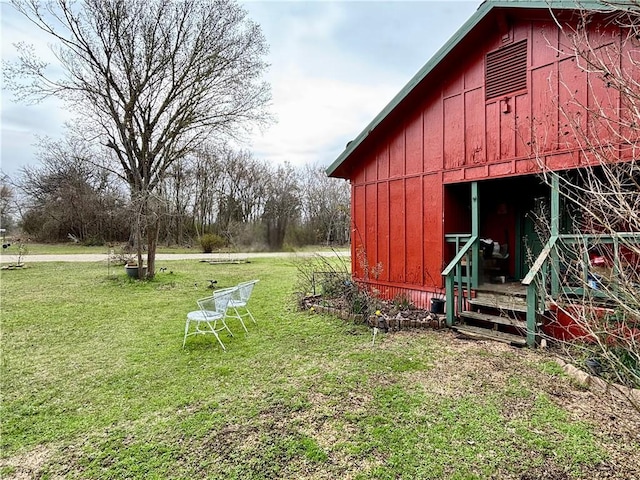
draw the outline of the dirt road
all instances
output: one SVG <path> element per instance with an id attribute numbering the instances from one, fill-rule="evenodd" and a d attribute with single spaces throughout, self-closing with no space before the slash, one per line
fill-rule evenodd
<path id="1" fill-rule="evenodd" d="M 156 261 L 177 260 L 239 260 L 255 258 L 309 256 L 318 255 L 328 257 L 337 255 L 342 257 L 351 255 L 349 251 L 342 250 L 340 251 L 310 252 L 267 252 L 245 253 L 215 253 L 207 254 L 203 253 L 173 254 L 156 254 Z M 102 254 L 58 254 L 46 255 L 30 254 L 23 256 L 22 263 L 47 262 L 94 262 L 107 261 L 107 253 Z M 0 254 L 0 263 L 13 263 L 17 262 L 17 255 L 13 254 Z"/>

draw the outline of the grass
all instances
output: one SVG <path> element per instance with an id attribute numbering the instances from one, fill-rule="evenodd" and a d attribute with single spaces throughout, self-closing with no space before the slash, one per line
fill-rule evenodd
<path id="1" fill-rule="evenodd" d="M 368 328 L 296 310 L 292 295 L 296 271 L 290 260 L 262 259 L 241 265 L 210 265 L 193 261 L 161 262 L 168 269 L 151 282 L 130 281 L 122 271 L 110 276 L 103 264 L 31 264 L 24 270 L 2 272 L 2 389 L 0 474 L 3 478 L 28 474 L 45 478 L 196 478 L 253 479 L 282 478 L 427 479 L 518 478 L 539 468 L 554 468 L 571 478 L 588 478 L 590 469 L 608 459 L 590 424 L 572 419 L 564 408 L 530 384 L 542 376 L 553 376 L 553 382 L 571 384 L 549 367 L 541 368 L 533 353 L 503 384 L 479 386 L 472 375 L 459 380 L 452 394 L 442 387 L 440 363 L 465 361 L 448 348 L 445 333 L 385 335 L 372 347 Z M 225 287 L 250 278 L 260 278 L 251 302 L 258 325 L 250 324 L 247 336 L 236 323 L 230 325 L 237 335 L 224 339 L 229 351 L 222 352 L 213 338 L 189 337 L 185 350 L 181 348 L 185 314 L 194 307 L 194 299 L 208 295 L 208 278 Z M 480 360 L 513 362 L 485 352 L 477 355 Z M 505 409 L 505 399 L 527 408 Z"/>
<path id="2" fill-rule="evenodd" d="M 67 254 L 105 254 L 112 249 L 117 253 L 122 250 L 120 246 L 110 247 L 105 245 L 101 246 L 97 245 L 92 246 L 73 243 L 57 243 L 53 244 L 28 242 L 24 244 L 27 250 L 25 258 L 27 261 L 30 254 L 44 255 Z M 158 253 L 200 253 L 203 251 L 197 246 L 191 248 L 175 246 L 168 246 L 158 245 Z M 18 244 L 14 242 L 3 254 L 9 255 L 11 254 L 16 255 L 17 251 L 16 249 Z"/>

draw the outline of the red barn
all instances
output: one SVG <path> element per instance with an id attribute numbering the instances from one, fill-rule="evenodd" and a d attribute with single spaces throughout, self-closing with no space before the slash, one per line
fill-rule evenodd
<path id="1" fill-rule="evenodd" d="M 542 170 L 565 171 L 586 166 L 591 161 L 574 133 L 576 126 L 586 128 L 588 115 L 569 117 L 566 112 L 579 105 L 608 109 L 609 115 L 621 115 L 620 100 L 601 76 L 587 72 L 589 66 L 581 65 L 574 47 L 577 28 L 587 28 L 591 47 L 612 46 L 618 57 L 611 60 L 619 70 L 638 80 L 638 72 L 630 58 L 638 60 L 637 42 L 628 42 L 618 27 L 608 20 L 608 11 L 600 3 L 559 1 L 486 1 L 479 9 L 352 142 L 327 170 L 328 175 L 350 180 L 352 187 L 352 269 L 354 277 L 387 298 L 406 296 L 417 306 L 428 307 L 433 297 L 446 295 L 447 321 L 450 327 L 460 315 L 472 318 L 483 314 L 471 312 L 466 300 L 482 302 L 483 284 L 493 291 L 510 288 L 509 279 L 525 283 L 514 308 L 527 313 L 522 323 L 529 345 L 535 344 L 539 305 L 535 304 L 532 282 L 540 268 L 530 261 L 545 251 L 534 230 L 533 212 L 549 209 L 552 238 L 561 234 L 564 219 L 555 182 L 542 183 L 539 175 Z M 618 148 L 615 153 L 625 160 L 634 158 L 630 148 Z M 504 321 L 485 315 L 489 323 Z M 583 7 L 592 12 L 586 22 Z M 606 134 L 593 129 L 595 137 Z"/>

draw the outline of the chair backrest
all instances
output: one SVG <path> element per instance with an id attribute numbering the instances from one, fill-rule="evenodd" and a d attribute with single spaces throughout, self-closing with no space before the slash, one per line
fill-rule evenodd
<path id="1" fill-rule="evenodd" d="M 255 284 L 259 282 L 258 279 L 240 283 L 236 287 L 237 289 L 235 293 L 236 298 L 237 298 L 244 302 L 248 301 L 252 293 Z"/>
<path id="2" fill-rule="evenodd" d="M 234 293 L 237 289 L 237 287 L 222 289 L 217 291 L 211 296 L 197 300 L 198 305 L 203 312 L 216 312 L 224 315 L 226 312 L 228 304 Z"/>

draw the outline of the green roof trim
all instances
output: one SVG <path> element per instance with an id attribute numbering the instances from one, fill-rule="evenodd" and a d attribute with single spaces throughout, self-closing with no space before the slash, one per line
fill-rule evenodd
<path id="1" fill-rule="evenodd" d="M 501 8 L 541 9 L 560 10 L 614 10 L 612 6 L 600 0 L 493 0 L 485 0 L 477 10 L 416 74 L 354 140 L 348 143 L 346 148 L 330 166 L 325 171 L 330 177 L 360 145 L 377 126 L 410 94 L 461 41 L 465 37 L 494 9 Z"/>

